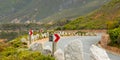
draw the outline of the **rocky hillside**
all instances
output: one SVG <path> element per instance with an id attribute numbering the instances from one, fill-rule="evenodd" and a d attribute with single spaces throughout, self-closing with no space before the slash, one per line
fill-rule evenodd
<path id="1" fill-rule="evenodd" d="M 112 0 L 112 1 L 103 6 L 97 10 L 87 15 L 88 16 L 83 16 L 78 18 L 64 26 L 64 29 L 104 29 L 109 28 L 109 26 L 115 27 L 119 25 L 120 19 L 120 0 Z M 115 26 L 112 26 L 113 23 Z M 70 27 L 71 26 L 73 27 Z"/>
<path id="2" fill-rule="evenodd" d="M 57 20 L 58 20 L 62 18 L 67 18 L 65 17 L 70 18 L 77 17 L 77 16 L 86 14 L 96 9 L 105 3 L 109 1 L 110 0 L 101 0 L 103 1 L 99 0 L 0 0 L 0 22 L 3 23 L 3 22 L 5 23 L 9 22 L 16 23 L 24 22 L 28 22 L 33 21 L 31 22 L 39 21 L 43 20 L 41 21 L 54 20 L 52 19 Z M 53 17 L 56 16 L 58 17 Z"/>

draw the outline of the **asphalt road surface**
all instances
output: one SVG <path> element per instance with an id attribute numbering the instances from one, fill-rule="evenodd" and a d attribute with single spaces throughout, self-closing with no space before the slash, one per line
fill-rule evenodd
<path id="1" fill-rule="evenodd" d="M 96 35 L 98 36 L 73 36 L 65 37 L 61 37 L 61 38 L 57 44 L 57 49 L 59 49 L 59 48 L 63 50 L 64 52 L 64 47 L 71 42 L 77 40 L 81 40 L 83 45 L 83 46 L 84 60 L 92 60 L 90 54 L 90 49 L 91 45 L 97 43 L 101 38 L 101 34 Z M 108 53 L 109 58 L 112 60 L 120 60 L 120 56 L 115 55 L 110 53 Z M 46 46 L 50 45 L 49 46 L 51 47 L 52 46 L 52 42 L 47 42 L 43 45 Z"/>

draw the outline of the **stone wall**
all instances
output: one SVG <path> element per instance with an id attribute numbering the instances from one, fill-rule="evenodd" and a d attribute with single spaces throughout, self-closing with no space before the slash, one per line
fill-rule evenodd
<path id="1" fill-rule="evenodd" d="M 106 33 L 108 31 L 106 30 L 63 30 L 63 31 L 72 33 L 73 32 L 81 31 L 84 32 L 88 32 L 101 33 Z"/>

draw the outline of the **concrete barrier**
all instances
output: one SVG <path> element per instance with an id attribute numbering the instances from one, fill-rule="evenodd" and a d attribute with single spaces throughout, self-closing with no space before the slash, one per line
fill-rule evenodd
<path id="1" fill-rule="evenodd" d="M 83 60 L 83 52 L 82 48 L 83 50 L 81 41 L 77 40 L 79 41 L 74 41 L 69 44 L 65 47 L 64 56 L 65 54 L 65 60 Z"/>
<path id="2" fill-rule="evenodd" d="M 59 50 L 56 50 L 55 54 L 54 52 L 55 60 L 65 60 L 64 57 L 64 53 L 61 49 L 57 49 Z"/>
<path id="3" fill-rule="evenodd" d="M 94 45 L 92 45 L 90 49 L 91 53 L 92 60 L 110 60 L 105 50 Z"/>

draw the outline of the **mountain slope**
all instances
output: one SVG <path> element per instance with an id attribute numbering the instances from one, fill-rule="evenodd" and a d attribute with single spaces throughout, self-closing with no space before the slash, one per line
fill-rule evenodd
<path id="1" fill-rule="evenodd" d="M 106 29 L 108 26 L 108 24 L 111 24 L 115 22 L 120 20 L 120 0 L 112 0 L 111 2 L 103 6 L 97 10 L 91 13 L 86 16 L 80 17 L 71 22 L 64 26 L 65 29 Z M 69 27 L 72 26 L 74 27 Z"/>
<path id="2" fill-rule="evenodd" d="M 96 9 L 96 7 L 98 7 L 102 5 L 109 0 L 101 0 L 103 1 L 99 0 L 0 0 L 0 19 L 1 23 L 3 22 L 7 23 L 5 22 L 24 22 L 32 20 L 38 21 L 43 19 L 43 20 L 48 17 L 51 16 L 55 16 L 52 14 L 59 14 L 57 13 L 62 12 L 66 11 L 65 12 L 70 14 L 65 14 L 69 16 L 67 16 L 68 18 L 71 13 L 72 15 L 72 11 L 73 12 L 77 13 L 74 10 L 76 9 L 79 11 L 81 9 L 77 9 L 78 8 L 83 7 L 85 5 L 91 3 L 89 2 L 97 1 L 101 1 L 101 2 L 97 4 L 95 3 L 93 3 L 94 7 L 95 5 L 97 6 L 93 8 Z M 72 10 L 69 12 L 67 11 Z M 79 15 L 78 12 L 77 15 Z M 91 10 L 90 7 L 89 9 Z M 64 18 L 63 16 L 62 18 Z"/>
<path id="3" fill-rule="evenodd" d="M 107 2 L 109 1 L 107 0 L 95 0 L 91 1 L 87 2 L 89 3 L 84 4 L 81 6 L 68 9 L 61 10 L 61 11 L 54 14 L 42 20 L 43 21 L 52 21 L 50 20 L 55 21 L 60 20 L 64 18 L 69 19 L 75 18 L 79 16 L 85 15 L 91 12 L 92 11 L 93 11 L 98 8 L 102 6 L 100 5 L 102 5 Z"/>

